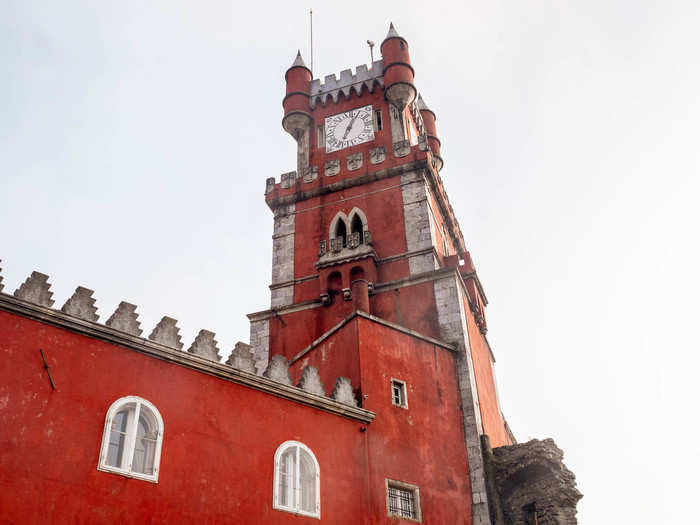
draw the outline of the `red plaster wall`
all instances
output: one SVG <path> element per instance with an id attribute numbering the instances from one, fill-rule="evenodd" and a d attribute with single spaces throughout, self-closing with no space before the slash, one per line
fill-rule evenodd
<path id="1" fill-rule="evenodd" d="M 371 514 L 378 517 L 373 523 L 397 523 L 397 520 L 386 518 L 386 502 L 382 496 L 386 478 L 409 483 L 419 486 L 424 523 L 471 524 L 471 500 L 467 461 L 455 367 L 455 356 L 447 350 L 359 317 L 359 337 L 363 383 L 364 407 L 375 412 L 377 417 L 367 431 L 370 444 L 370 474 Z M 407 382 L 408 410 L 392 405 L 390 383 L 392 378 Z"/>
<path id="2" fill-rule="evenodd" d="M 360 423 L 311 408 L 132 351 L 8 313 L 0 312 L 0 475 L 0 522 L 21 524 L 128 523 L 319 523 L 315 520 L 272 509 L 273 457 L 278 445 L 289 439 L 301 441 L 311 448 L 319 461 L 321 472 L 321 516 L 326 523 L 363 523 L 368 496 L 366 486 L 367 434 L 360 432 Z M 135 394 L 154 403 L 164 419 L 164 433 L 158 485 L 96 470 L 107 408 L 118 398 Z M 39 348 L 45 351 L 58 389 L 52 392 L 41 361 Z"/>
<path id="3" fill-rule="evenodd" d="M 358 348 L 357 327 L 357 318 L 355 318 L 314 348 L 301 359 L 290 366 L 290 375 L 294 384 L 297 384 L 301 377 L 304 367 L 309 365 L 318 368 L 321 379 L 327 395 L 330 395 L 338 377 L 348 377 L 351 381 L 353 388 L 357 392 L 359 401 L 362 388 L 360 370 L 360 361 Z"/>

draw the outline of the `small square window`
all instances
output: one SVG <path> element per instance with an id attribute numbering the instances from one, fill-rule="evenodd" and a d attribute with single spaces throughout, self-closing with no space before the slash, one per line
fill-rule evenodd
<path id="1" fill-rule="evenodd" d="M 407 404 L 406 387 L 406 382 L 396 379 L 391 379 L 391 386 L 392 404 L 399 407 L 404 408 L 408 408 Z"/>
<path id="2" fill-rule="evenodd" d="M 389 517 L 395 517 L 418 522 L 422 521 L 420 505 L 419 489 L 417 486 L 402 482 L 386 479 L 387 499 L 387 513 Z"/>

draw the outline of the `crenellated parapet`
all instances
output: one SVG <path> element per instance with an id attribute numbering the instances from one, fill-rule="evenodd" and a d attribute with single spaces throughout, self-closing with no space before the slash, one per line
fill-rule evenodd
<path id="1" fill-rule="evenodd" d="M 355 74 L 349 69 L 341 71 L 339 79 L 335 74 L 325 76 L 323 82 L 319 79 L 315 79 L 311 81 L 310 91 L 311 97 L 310 103 L 312 109 L 319 103 L 326 106 L 329 96 L 333 103 L 337 103 L 341 93 L 345 98 L 349 98 L 352 92 L 359 96 L 365 90 L 371 93 L 378 87 L 383 90 L 384 84 L 383 72 L 384 66 L 382 59 L 373 62 L 369 70 L 366 64 L 357 65 Z"/>
<path id="2" fill-rule="evenodd" d="M 310 367 L 304 369 L 299 384 L 294 386 L 289 375 L 289 364 L 283 356 L 273 355 L 262 374 L 258 374 L 252 345 L 237 342 L 226 363 L 220 363 L 221 358 L 214 332 L 202 329 L 185 352 L 176 319 L 165 316 L 158 322 L 147 338 L 143 337 L 136 305 L 122 301 L 104 324 L 100 324 L 92 290 L 79 286 L 60 309 L 53 309 L 54 300 L 48 275 L 37 272 L 33 272 L 12 295 L 0 293 L 0 311 L 7 311 L 113 343 L 123 347 L 211 374 L 318 408 L 356 419 L 368 423 L 374 418 L 374 414 L 359 407 L 348 379 L 339 378 L 331 396 L 326 396 L 317 369 Z M 2 288 L 2 278 L 0 274 L 0 292 Z"/>

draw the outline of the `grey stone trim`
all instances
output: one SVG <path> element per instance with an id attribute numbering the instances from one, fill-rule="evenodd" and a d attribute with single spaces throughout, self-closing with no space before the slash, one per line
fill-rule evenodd
<path id="1" fill-rule="evenodd" d="M 356 66 L 356 74 L 353 75 L 350 69 L 341 71 L 339 79 L 334 74 L 325 76 L 323 84 L 319 79 L 312 80 L 310 87 L 310 104 L 312 109 L 319 103 L 325 105 L 329 97 L 336 104 L 341 93 L 348 98 L 353 90 L 359 97 L 365 87 L 371 94 L 377 85 L 384 86 L 383 71 L 383 60 L 378 60 L 373 62 L 369 71 L 366 64 Z"/>
<path id="2" fill-rule="evenodd" d="M 140 336 L 142 332 L 136 311 L 137 306 L 122 300 L 115 311 L 106 322 L 106 325 L 117 330 L 136 336 Z"/>
<path id="3" fill-rule="evenodd" d="M 293 303 L 294 288 L 293 284 L 288 286 L 280 287 L 276 287 L 271 289 L 271 307 L 273 308 L 281 306 L 289 305 Z"/>
<path id="4" fill-rule="evenodd" d="M 388 103 L 388 109 L 392 139 L 392 144 L 398 143 L 404 141 L 407 137 L 405 128 L 403 115 L 393 103 Z"/>
<path id="5" fill-rule="evenodd" d="M 266 179 L 266 183 L 265 194 L 271 193 L 273 190 L 276 183 L 275 177 L 271 177 Z"/>
<path id="6" fill-rule="evenodd" d="M 397 260 L 409 258 L 416 256 L 424 255 L 429 253 L 433 253 L 437 258 L 437 253 L 435 247 L 431 245 L 431 247 L 413 251 L 409 251 L 402 253 L 390 256 L 377 260 L 377 264 L 383 264 L 396 261 Z"/>
<path id="7" fill-rule="evenodd" d="M 97 309 L 95 306 L 95 299 L 92 297 L 93 291 L 84 287 L 80 286 L 76 288 L 74 293 L 66 302 L 62 307 L 61 311 L 67 314 L 86 320 L 95 322 L 98 320 Z"/>
<path id="8" fill-rule="evenodd" d="M 278 315 L 284 315 L 305 310 L 316 308 L 321 306 L 320 299 L 314 299 L 290 305 L 247 314 L 248 319 L 252 322 L 267 320 Z"/>
<path id="9" fill-rule="evenodd" d="M 465 296 L 458 276 L 454 275 L 434 282 L 434 290 L 441 338 L 455 345 L 458 352 L 457 371 L 463 416 L 463 423 L 469 466 L 469 472 L 472 490 L 473 524 L 490 524 L 488 501 L 480 436 L 483 432 L 478 395 L 467 327 L 464 303 Z"/>
<path id="10" fill-rule="evenodd" d="M 361 168 L 363 163 L 363 152 L 358 152 L 348 155 L 346 159 L 346 163 L 348 171 L 353 171 L 357 170 Z"/>
<path id="11" fill-rule="evenodd" d="M 234 348 L 226 362 L 229 365 L 237 369 L 254 374 L 257 373 L 253 350 L 251 345 L 241 342 L 237 342 L 234 347 Z"/>
<path id="12" fill-rule="evenodd" d="M 295 204 L 281 207 L 275 211 L 273 234 L 272 284 L 276 284 L 292 280 L 294 279 L 294 250 L 295 228 Z M 288 290 L 287 292 L 272 293 L 271 302 L 272 306 L 281 306 L 291 304 L 293 295 Z"/>
<path id="13" fill-rule="evenodd" d="M 1 293 L 4 287 L 3 282 L 2 283 L 3 279 L 1 272 L 2 272 L 2 268 L 0 266 L 0 291 Z M 0 260 L 0 264 L 2 262 L 1 258 Z"/>
<path id="14" fill-rule="evenodd" d="M 318 395 L 325 396 L 325 390 L 323 385 L 317 368 L 312 366 L 306 366 L 302 372 L 302 376 L 297 386 L 299 388 L 307 392 Z"/>
<path id="15" fill-rule="evenodd" d="M 164 316 L 158 324 L 154 328 L 148 338 L 151 340 L 172 348 L 182 350 L 183 346 L 177 325 L 177 320 L 166 316 Z"/>
<path id="16" fill-rule="evenodd" d="M 271 199 L 266 202 L 272 211 L 282 206 L 333 193 L 358 186 L 364 185 L 370 182 L 382 180 L 400 175 L 407 172 L 423 169 L 429 169 L 426 159 L 420 159 L 415 161 L 365 174 L 316 187 L 294 192 L 288 195 Z M 305 209 L 304 211 L 311 211 L 314 207 Z M 385 189 L 378 191 L 385 191 Z"/>
<path id="17" fill-rule="evenodd" d="M 252 348 L 258 374 L 261 374 L 264 369 L 267 365 L 269 357 L 269 317 L 263 319 L 251 320 L 250 329 L 250 344 Z M 271 311 L 270 318 L 274 315 Z"/>
<path id="18" fill-rule="evenodd" d="M 33 271 L 31 275 L 25 281 L 14 293 L 14 296 L 20 299 L 26 300 L 45 307 L 50 307 L 55 303 L 52 299 L 53 292 L 50 291 L 50 283 L 48 283 L 48 276 L 39 272 Z"/>
<path id="19" fill-rule="evenodd" d="M 133 351 L 238 384 L 307 406 L 365 423 L 370 423 L 376 415 L 370 411 L 341 404 L 329 399 L 307 393 L 295 387 L 280 384 L 265 378 L 235 369 L 227 365 L 208 360 L 198 356 L 166 347 L 158 343 L 123 332 L 98 323 L 85 320 L 2 293 L 0 293 L 0 310 L 7 312 L 116 345 L 125 351 Z"/>
<path id="20" fill-rule="evenodd" d="M 298 278 L 288 281 L 280 283 L 268 285 L 269 289 L 281 288 L 283 287 L 301 283 L 319 278 L 319 273 L 310 275 Z"/>
<path id="21" fill-rule="evenodd" d="M 272 356 L 268 365 L 262 376 L 282 384 L 289 385 L 293 385 L 289 373 L 289 365 L 285 357 L 279 354 Z"/>
<path id="22" fill-rule="evenodd" d="M 437 246 L 433 230 L 428 201 L 428 190 L 425 183 L 425 178 L 421 172 L 409 172 L 401 175 L 405 232 L 408 252 L 415 251 Z M 438 259 L 431 253 L 409 258 L 409 267 L 411 275 L 439 269 Z"/>
<path id="23" fill-rule="evenodd" d="M 345 377 L 339 377 L 336 382 L 331 395 L 331 398 L 341 403 L 352 406 L 357 407 L 358 403 L 355 397 L 350 379 Z"/>
<path id="24" fill-rule="evenodd" d="M 216 340 L 214 338 L 216 333 L 206 330 L 201 330 L 198 334 L 187 352 L 214 361 L 220 361 L 221 357 L 218 349 Z"/>

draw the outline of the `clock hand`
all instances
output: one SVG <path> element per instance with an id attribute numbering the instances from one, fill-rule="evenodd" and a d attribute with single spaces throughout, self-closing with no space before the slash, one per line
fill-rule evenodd
<path id="1" fill-rule="evenodd" d="M 347 137 L 347 136 L 352 128 L 353 125 L 355 120 L 357 119 L 357 114 L 355 114 L 352 118 L 344 134 L 343 139 L 344 141 Z"/>

